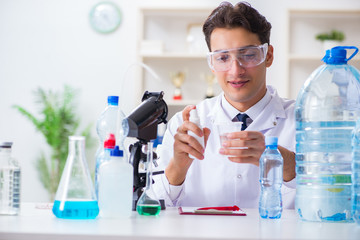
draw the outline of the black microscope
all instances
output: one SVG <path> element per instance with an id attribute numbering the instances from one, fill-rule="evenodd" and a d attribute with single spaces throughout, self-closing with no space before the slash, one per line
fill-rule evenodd
<path id="1" fill-rule="evenodd" d="M 158 124 L 163 123 L 167 123 L 168 108 L 167 105 L 163 99 L 164 92 L 150 92 L 146 91 L 142 98 L 142 103 L 129 114 L 122 122 L 123 129 L 128 129 L 127 134 L 125 131 L 125 137 L 134 137 L 138 139 L 137 142 L 129 146 L 130 156 L 129 162 L 133 167 L 133 210 L 136 210 L 136 205 L 137 201 L 141 195 L 144 187 L 146 186 L 146 173 L 138 171 L 141 162 L 145 162 L 147 161 L 145 148 L 148 142 L 157 138 L 157 132 Z M 161 209 L 165 210 L 165 204 L 163 199 L 160 199 Z M 165 171 L 153 172 L 153 175 L 161 174 Z M 157 159 L 156 153 L 153 153 L 153 160 Z M 157 163 L 154 161 L 155 167 Z"/>

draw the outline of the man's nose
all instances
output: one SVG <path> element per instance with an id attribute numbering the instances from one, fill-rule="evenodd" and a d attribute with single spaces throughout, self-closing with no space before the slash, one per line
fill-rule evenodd
<path id="1" fill-rule="evenodd" d="M 233 59 L 233 60 L 230 67 L 229 72 L 230 73 L 235 75 L 242 74 L 246 71 L 245 67 L 242 66 L 238 59 Z"/>

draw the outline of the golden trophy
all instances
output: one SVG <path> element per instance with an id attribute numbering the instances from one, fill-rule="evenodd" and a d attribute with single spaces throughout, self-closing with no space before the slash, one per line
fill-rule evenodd
<path id="1" fill-rule="evenodd" d="M 211 74 L 206 74 L 205 76 L 205 80 L 207 84 L 206 94 L 206 98 L 210 98 L 215 96 L 214 93 L 214 86 L 213 88 L 215 81 L 215 75 Z"/>
<path id="2" fill-rule="evenodd" d="M 173 97 L 173 100 L 182 100 L 182 94 L 181 87 L 185 80 L 185 73 L 183 72 L 177 72 L 179 73 L 171 74 L 171 78 L 173 85 L 174 83 L 175 89 Z"/>

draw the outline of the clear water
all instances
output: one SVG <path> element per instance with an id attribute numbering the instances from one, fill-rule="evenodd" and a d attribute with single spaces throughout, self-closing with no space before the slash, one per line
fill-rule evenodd
<path id="1" fill-rule="evenodd" d="M 296 135 L 296 178 L 297 184 L 296 203 L 295 207 L 301 219 L 308 221 L 340 222 L 345 222 L 352 221 L 351 212 L 351 133 L 355 124 L 354 121 L 303 122 L 298 120 Z"/>
<path id="2" fill-rule="evenodd" d="M 264 187 L 263 189 L 262 187 L 262 192 L 260 197 L 259 212 L 259 213 L 262 218 L 266 218 L 275 219 L 280 218 L 282 213 L 282 204 L 281 193 L 279 189 L 275 189 L 270 187 Z"/>
<path id="3" fill-rule="evenodd" d="M 281 187 L 283 180 L 283 161 L 282 157 L 280 153 L 277 149 L 277 146 L 272 146 L 270 149 L 267 145 L 267 148 L 262 155 L 260 161 L 260 176 L 261 192 L 259 202 L 259 213 L 262 218 L 266 218 L 275 219 L 280 218 L 282 213 L 282 204 Z"/>
<path id="4" fill-rule="evenodd" d="M 160 205 L 142 204 L 138 204 L 136 210 L 137 208 L 137 212 L 141 215 L 151 216 L 155 216 L 159 214 L 161 210 L 161 206 Z"/>
<path id="5" fill-rule="evenodd" d="M 9 215 L 15 215 L 19 213 L 20 207 L 20 169 L 17 167 L 5 167 L 0 169 L 0 214 Z"/>
<path id="6" fill-rule="evenodd" d="M 52 210 L 55 216 L 59 218 L 70 219 L 95 219 L 99 213 L 99 211 L 98 202 L 93 200 L 86 200 L 82 201 L 78 200 L 74 201 L 65 201 L 63 209 L 60 209 L 61 201 L 55 200 L 54 203 L 53 208 Z"/>
<path id="7" fill-rule="evenodd" d="M 352 153 L 352 205 L 352 209 L 353 219 L 354 219 L 356 223 L 360 225 L 360 126 L 357 126 L 356 130 L 354 133 L 352 141 L 353 150 Z"/>

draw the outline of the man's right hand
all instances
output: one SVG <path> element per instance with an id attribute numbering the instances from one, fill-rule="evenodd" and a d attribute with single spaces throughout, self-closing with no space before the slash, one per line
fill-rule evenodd
<path id="1" fill-rule="evenodd" d="M 205 147 L 207 142 L 210 131 L 208 128 L 201 129 L 195 124 L 189 121 L 190 115 L 190 111 L 196 108 L 195 106 L 191 105 L 184 108 L 182 113 L 183 123 L 178 127 L 177 132 L 174 137 L 174 155 L 169 164 L 166 168 L 165 173 L 168 180 L 171 185 L 181 185 L 184 181 L 188 170 L 192 163 L 193 159 L 189 157 L 189 154 L 201 160 L 204 159 L 204 149 L 198 141 L 192 136 L 188 135 L 188 130 L 193 132 L 200 137 L 204 136 Z"/>

